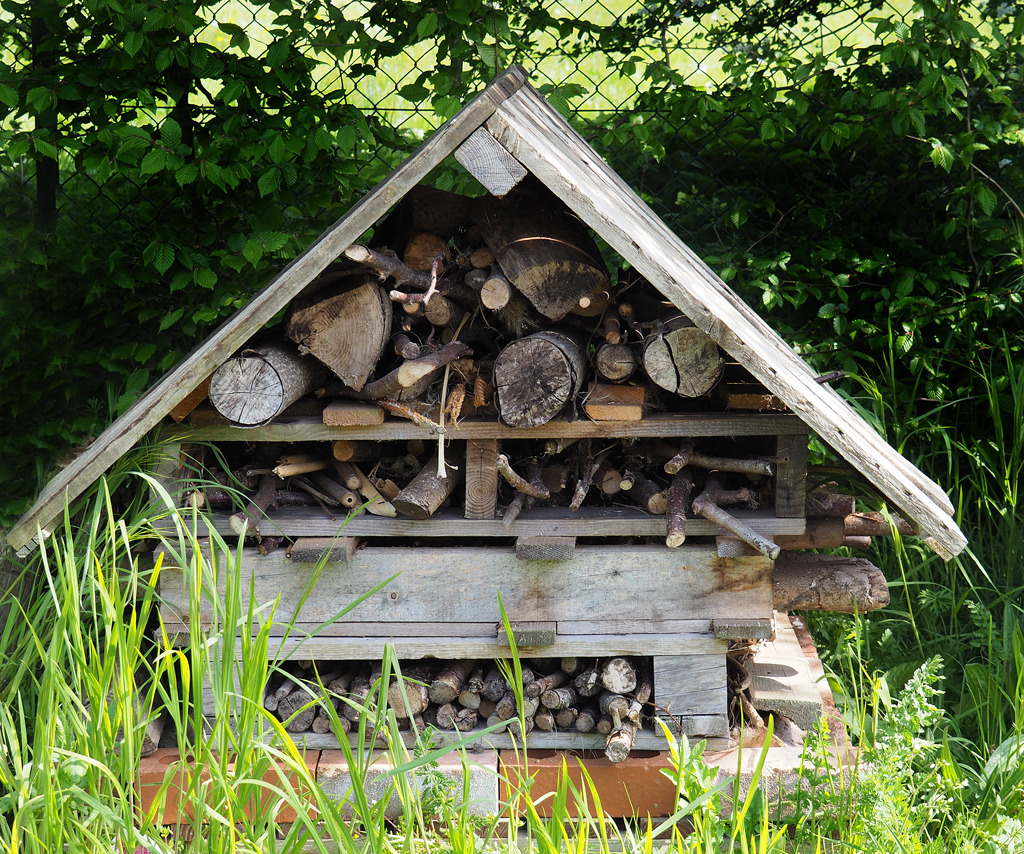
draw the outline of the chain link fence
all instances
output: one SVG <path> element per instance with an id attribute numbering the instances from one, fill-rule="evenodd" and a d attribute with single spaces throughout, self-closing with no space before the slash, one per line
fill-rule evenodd
<path id="1" fill-rule="evenodd" d="M 634 0 L 539 0 L 537 6 L 551 21 L 567 23 L 530 32 L 504 58 L 524 65 L 533 83 L 570 96 L 563 101 L 575 123 L 630 185 L 651 201 L 659 215 L 697 248 L 720 245 L 724 233 L 736 231 L 736 199 L 770 188 L 762 173 L 769 169 L 774 187 L 790 168 L 784 156 L 748 162 L 748 146 L 762 131 L 754 125 L 737 126 L 725 118 L 717 127 L 689 126 L 690 116 L 659 115 L 658 87 L 689 85 L 714 93 L 734 82 L 727 71 L 731 56 L 751 53 L 770 66 L 784 51 L 789 60 L 818 56 L 838 66 L 849 60 L 852 51 L 873 38 L 865 11 L 900 17 L 910 4 L 831 3 L 823 15 L 816 4 L 795 2 L 769 4 L 684 0 L 669 3 Z M 439 62 L 428 39 L 391 56 L 361 57 L 331 36 L 340 19 L 385 32 L 374 18 L 378 7 L 363 0 L 342 0 L 303 20 L 304 32 L 294 34 L 316 66 L 314 76 L 317 93 L 352 105 L 395 134 L 379 142 L 372 155 L 391 168 L 442 121 L 428 99 L 412 97 L 419 73 Z M 148 227 L 162 217 L 161 204 L 147 204 L 145 181 L 120 175 L 105 181 L 62 158 L 60 163 L 37 160 L 26 154 L 2 175 L 8 192 L 20 196 L 25 214 L 45 223 L 57 217 L 75 227 L 79 218 L 100 219 L 110 237 Z M 207 18 L 194 39 L 264 59 L 279 35 L 274 13 L 264 3 L 228 0 L 217 6 L 198 9 Z M 21 38 L 11 41 L 5 61 L 14 69 L 46 61 L 32 49 L 41 42 L 32 21 L 5 14 L 4 26 L 25 28 Z M 638 126 L 654 121 L 665 138 L 666 158 L 639 157 L 631 138 Z M 175 105 L 144 100 L 131 105 L 136 123 L 157 126 Z M 653 62 L 672 74 L 671 82 L 656 83 L 642 73 Z M 716 135 L 720 151 L 713 164 L 701 157 L 710 135 Z M 49 116 L 55 130 L 61 119 Z"/>

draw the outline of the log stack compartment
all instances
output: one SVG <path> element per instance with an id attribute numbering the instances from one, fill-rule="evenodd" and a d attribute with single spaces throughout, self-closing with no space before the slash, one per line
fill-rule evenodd
<path id="1" fill-rule="evenodd" d="M 399 659 L 488 660 L 511 655 L 498 608 L 499 596 L 517 632 L 520 656 L 533 659 L 649 656 L 658 712 L 673 729 L 721 740 L 728 736 L 726 654 L 730 640 L 771 636 L 774 538 L 803 536 L 808 429 L 796 415 L 777 411 L 728 411 L 729 401 L 707 395 L 723 373 L 719 349 L 644 281 L 618 281 L 647 315 L 640 318 L 609 300 L 610 283 L 593 242 L 570 215 L 547 217 L 568 229 L 557 239 L 529 231 L 545 218 L 522 216 L 511 231 L 501 220 L 502 204 L 490 200 L 477 220 L 493 236 L 481 250 L 491 258 L 453 281 L 436 254 L 428 272 L 415 272 L 386 253 L 355 245 L 345 255 L 393 276 L 397 288 L 424 289 L 447 276 L 447 288 L 476 291 L 481 313 L 504 301 L 502 271 L 513 279 L 525 326 L 512 333 L 507 316 L 493 318 L 517 348 L 507 346 L 493 363 L 501 416 L 467 414 L 444 425 L 444 452 L 451 476 L 440 490 L 428 484 L 429 501 L 414 497 L 397 517 L 363 513 L 342 526 L 346 507 L 283 506 L 253 517 L 214 508 L 203 521 L 225 537 L 258 532 L 263 541 L 242 551 L 242 567 L 260 605 L 281 597 L 277 614 L 295 616 L 296 638 L 328 621 L 317 637 L 302 643 L 302 657 L 325 662 L 378 660 L 389 642 Z M 383 454 L 394 458 L 413 445 L 425 478 L 437 465 L 438 433 L 427 424 L 393 414 L 439 376 L 433 364 L 423 381 L 398 376 L 403 364 L 388 373 L 387 337 L 405 322 L 406 293 L 392 291 L 393 317 L 366 269 L 348 266 L 326 272 L 323 283 L 295 301 L 286 324 L 286 335 L 331 368 L 348 386 L 344 400 L 272 414 L 292 399 L 276 393 L 241 428 L 198 410 L 170 436 L 181 443 L 163 476 L 183 507 L 192 499 L 200 443 L 216 445 L 223 460 L 255 447 L 252 457 L 340 460 L 339 445 L 349 447 L 367 472 Z M 772 472 L 752 479 L 763 499 L 758 509 L 728 509 L 773 556 L 757 552 L 713 520 L 688 512 L 684 531 L 668 529 L 673 498 L 663 464 L 687 448 L 724 457 L 769 459 Z M 639 458 L 662 482 L 645 506 L 597 490 L 576 510 L 569 501 L 574 483 L 554 506 L 530 506 L 499 474 L 506 460 L 528 479 L 572 445 L 586 450 L 574 460 L 580 481 L 596 473 L 603 453 L 619 462 Z M 163 617 L 168 628 L 185 628 L 189 616 L 185 573 L 170 564 L 162 572 Z M 530 734 L 526 743 L 547 747 L 604 747 L 604 736 L 557 731 Z M 461 329 L 456 318 L 429 321 L 437 366 L 464 356 L 462 343 L 445 343 L 445 330 Z M 263 334 L 229 362 L 238 377 L 268 373 Z M 548 374 L 537 367 L 547 357 L 564 369 L 567 380 L 550 392 L 567 411 L 552 418 L 533 386 L 547 388 Z M 357 305 L 367 315 L 366 336 L 334 334 L 332 317 Z M 662 734 L 650 725 L 637 734 L 636 747 L 663 748 Z M 560 203 L 534 187 L 526 191 L 531 212 Z M 600 383 L 582 382 L 581 353 L 604 373 Z M 339 622 L 331 618 L 351 601 L 380 588 Z M 699 376 L 679 369 L 684 352 L 703 365 Z M 289 656 L 296 641 L 278 639 L 269 654 Z M 673 399 L 672 411 L 651 412 L 651 398 Z M 714 483 L 706 461 L 693 495 Z M 322 379 L 309 371 L 302 388 L 310 392 Z M 336 736 L 301 735 L 313 747 Z M 322 571 L 314 563 L 326 548 L 332 555 Z M 394 217 L 380 226 L 380 235 L 394 231 Z M 508 735 L 489 735 L 494 746 L 509 742 Z M 299 610 L 299 596 L 311 582 L 312 589 Z M 635 361 L 616 377 L 626 355 Z M 724 386 L 737 366 L 725 366 Z M 746 475 L 730 474 L 736 488 Z"/>

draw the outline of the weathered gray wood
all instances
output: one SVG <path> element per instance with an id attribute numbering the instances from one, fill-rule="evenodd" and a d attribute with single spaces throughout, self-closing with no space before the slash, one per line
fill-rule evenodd
<path id="1" fill-rule="evenodd" d="M 796 517 L 805 515 L 808 448 L 808 435 L 782 435 L 777 438 L 776 451 L 777 463 L 775 479 L 775 513 L 781 517 Z"/>
<path id="2" fill-rule="evenodd" d="M 515 544 L 515 555 L 521 560 L 571 560 L 575 552 L 575 537 L 534 536 L 518 537 Z"/>
<path id="3" fill-rule="evenodd" d="M 725 654 L 728 644 L 727 640 L 718 640 L 720 655 L 695 655 L 691 653 L 675 655 L 664 655 L 655 653 L 653 657 L 655 696 L 660 715 L 666 710 L 673 716 L 680 716 L 725 714 L 727 701 L 726 660 Z"/>
<path id="4" fill-rule="evenodd" d="M 603 750 L 607 736 L 597 733 L 581 733 L 573 731 L 546 732 L 536 729 L 527 735 L 526 744 L 530 749 Z M 728 727 L 723 715 L 693 716 L 683 719 L 683 730 L 687 736 L 706 737 L 706 751 L 722 751 L 733 747 L 728 737 Z M 523 747 L 522 739 L 516 739 L 514 746 L 511 735 L 495 732 L 481 733 L 475 739 L 470 732 L 434 731 L 434 742 L 440 746 L 470 738 L 466 750 L 505 750 Z M 296 746 L 312 750 L 321 749 L 338 749 L 338 740 L 334 734 L 311 733 L 289 734 Z M 649 726 L 636 734 L 633 750 L 667 750 L 666 740 L 659 727 L 652 730 Z M 407 748 L 415 746 L 416 734 L 401 731 L 400 736 Z M 348 735 L 348 742 L 354 748 L 371 749 L 377 745 L 359 745 L 357 734 Z M 269 740 L 278 736 L 266 733 L 265 737 Z"/>
<path id="5" fill-rule="evenodd" d="M 557 637 L 557 623 L 553 621 L 515 621 L 508 624 L 517 647 L 529 647 L 533 648 L 550 646 L 554 644 Z M 508 645 L 509 641 L 507 632 L 503 623 L 498 623 L 495 628 L 495 635 L 501 643 Z"/>
<path id="6" fill-rule="evenodd" d="M 722 657 L 722 690 L 725 690 L 724 663 L 725 641 L 701 636 L 679 635 L 658 635 L 618 636 L 597 635 L 593 636 L 575 636 L 570 639 L 556 638 L 554 644 L 535 647 L 521 646 L 520 655 L 551 657 L 561 657 L 573 651 L 592 658 L 614 654 L 670 656 L 680 650 L 688 650 L 693 659 L 708 659 Z M 401 638 L 394 641 L 394 651 L 401 659 L 436 658 L 506 658 L 511 656 L 510 646 L 498 638 L 484 639 L 442 636 L 426 638 Z M 381 638 L 314 638 L 303 641 L 299 655 L 309 655 L 317 659 L 342 660 L 380 659 L 384 645 Z M 272 638 L 268 643 L 268 653 L 272 655 L 280 651 L 285 655 L 295 651 L 300 641 L 293 638 Z"/>
<path id="7" fill-rule="evenodd" d="M 285 421 L 247 430 L 226 425 L 209 425 L 201 427 L 175 426 L 167 429 L 166 438 L 178 441 L 308 442 L 341 440 L 394 441 L 437 438 L 430 430 L 403 419 L 389 419 L 379 426 L 328 427 L 318 417 L 294 416 Z M 642 438 L 781 435 L 806 432 L 806 428 L 796 416 L 758 413 L 692 413 L 653 414 L 625 426 L 616 425 L 614 435 Z M 466 418 L 445 427 L 446 435 L 452 439 L 565 439 L 604 438 L 611 435 L 608 424 L 596 424 L 587 420 L 568 421 L 556 419 L 534 428 L 514 428 L 494 420 Z"/>
<path id="8" fill-rule="evenodd" d="M 773 620 L 769 617 L 756 619 L 742 620 L 725 618 L 712 620 L 711 628 L 712 634 L 715 638 L 736 639 L 762 639 L 771 637 L 773 630 Z"/>
<path id="9" fill-rule="evenodd" d="M 517 560 L 509 549 L 420 547 L 407 566 L 396 565 L 394 549 L 368 547 L 357 552 L 340 572 L 328 565 L 319 575 L 313 565 L 292 563 L 279 551 L 262 558 L 255 549 L 244 549 L 241 562 L 243 590 L 249 590 L 250 577 L 257 605 L 280 600 L 276 610 L 280 618 L 312 623 L 330 621 L 338 610 L 381 584 L 382 588 L 352 610 L 345 620 L 382 623 L 379 635 L 387 635 L 391 624 L 403 622 L 500 623 L 497 601 L 499 591 L 511 621 L 569 621 L 584 615 L 590 620 L 621 620 L 624 614 L 641 614 L 652 620 L 758 618 L 770 615 L 772 606 L 771 563 L 760 556 L 730 559 L 697 547 L 668 550 L 658 546 L 579 546 L 574 561 L 538 565 Z M 161 595 L 168 615 L 188 613 L 188 573 L 166 562 L 161 574 Z M 315 583 L 298 613 L 300 597 L 315 575 Z M 196 618 L 204 619 L 211 606 L 204 604 Z M 437 595 L 444 590 L 458 591 L 458 595 Z M 648 654 L 642 648 L 637 652 L 619 651 L 623 654 Z M 331 658 L 307 653 L 304 658 Z M 569 650 L 558 655 L 585 654 Z"/>
<path id="10" fill-rule="evenodd" d="M 754 707 L 760 711 L 778 712 L 788 717 L 804 730 L 812 730 L 823 712 L 822 697 L 812 678 L 807 660 L 796 637 L 788 615 L 780 612 L 776 618 L 776 638 L 759 646 L 752 660 L 746 666 L 751 678 L 750 695 Z"/>
<path id="11" fill-rule="evenodd" d="M 967 541 L 951 517 L 952 506 L 941 489 L 881 439 L 832 388 L 815 381 L 816 374 L 750 307 L 743 303 L 713 271 L 674 235 L 615 173 L 534 89 L 525 86 L 507 99 L 485 125 L 504 146 L 698 326 L 772 391 L 780 396 L 813 429 L 876 486 L 914 522 L 937 552 L 948 558 L 963 550 Z"/>
<path id="12" fill-rule="evenodd" d="M 566 335 L 551 331 L 541 331 L 512 342 L 499 353 L 494 365 L 494 382 L 500 416 L 506 424 L 519 428 L 535 427 L 548 422 L 561 413 L 565 407 L 580 392 L 586 368 L 578 342 Z"/>
<path id="13" fill-rule="evenodd" d="M 527 170 L 482 127 L 468 137 L 455 151 L 455 157 L 488 191 L 497 196 L 504 196 L 527 175 Z"/>
<path id="14" fill-rule="evenodd" d="M 318 238 L 194 352 L 159 381 L 90 445 L 79 457 L 49 482 L 32 507 L 8 533 L 8 542 L 17 550 L 38 548 L 37 531 L 46 539 L 50 526 L 67 501 L 73 501 L 115 461 L 125 454 L 144 434 L 158 424 L 169 410 L 211 374 L 213 370 L 246 342 L 252 334 L 266 324 L 308 284 L 485 121 L 501 102 L 526 83 L 524 70 L 516 65 L 505 72 L 422 144 L 417 151 Z"/>
<path id="15" fill-rule="evenodd" d="M 326 563 L 337 563 L 347 561 L 354 555 L 359 543 L 358 539 L 354 537 L 299 537 L 285 551 L 286 557 L 296 563 L 316 563 L 322 560 Z"/>
<path id="16" fill-rule="evenodd" d="M 543 536 L 567 537 L 600 536 L 641 536 L 664 537 L 666 524 L 664 516 L 649 516 L 638 508 L 622 507 L 585 507 L 574 513 L 559 507 L 540 507 L 523 514 L 507 529 L 500 519 L 465 520 L 457 510 L 442 509 L 429 519 L 421 520 L 365 515 L 349 518 L 343 531 L 349 536 L 390 537 L 520 537 Z M 335 536 L 342 520 L 332 521 L 318 508 L 293 507 L 276 510 L 268 514 L 275 529 L 285 536 Z M 799 537 L 806 528 L 803 518 L 778 519 L 768 510 L 736 510 L 731 514 L 762 535 Z M 687 519 L 687 531 L 690 536 L 712 536 L 726 531 L 713 522 L 699 517 Z M 199 517 L 200 536 L 206 536 L 202 527 L 210 522 L 215 530 L 223 534 L 232 533 L 225 513 Z M 171 520 L 162 520 L 157 527 L 172 534 L 175 528 Z"/>

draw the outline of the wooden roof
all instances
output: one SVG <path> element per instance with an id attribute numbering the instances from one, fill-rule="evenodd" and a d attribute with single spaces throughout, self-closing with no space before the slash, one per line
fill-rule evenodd
<path id="1" fill-rule="evenodd" d="M 23 555 L 36 547 L 67 501 L 73 501 L 177 404 L 241 346 L 435 167 L 475 133 L 471 148 L 499 151 L 500 170 L 517 169 L 519 164 L 542 181 L 614 249 L 725 350 L 771 390 L 901 511 L 937 553 L 947 559 L 961 552 L 967 541 L 952 518 L 953 508 L 942 489 L 887 444 L 833 389 L 819 383 L 806 363 L 652 212 L 648 207 L 545 100 L 527 82 L 524 70 L 513 66 L 431 136 L 401 166 L 342 217 L 190 355 L 164 377 L 45 487 L 35 504 L 9 532 L 7 541 Z"/>

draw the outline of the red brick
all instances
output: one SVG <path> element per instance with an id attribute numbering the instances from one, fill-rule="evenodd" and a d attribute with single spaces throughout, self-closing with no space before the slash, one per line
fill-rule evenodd
<path id="1" fill-rule="evenodd" d="M 174 777 L 165 794 L 163 815 L 157 818 L 157 824 L 172 825 L 180 823 L 193 816 L 193 804 L 183 800 L 183 787 L 187 789 L 193 773 L 191 769 L 186 769 L 187 759 L 183 765 L 175 748 L 160 749 L 140 761 L 137 782 L 137 787 L 140 798 L 140 812 L 145 816 L 152 808 L 160 787 L 170 774 Z M 304 755 L 307 768 L 314 779 L 321 751 L 307 751 Z M 289 806 L 282 806 L 276 817 L 276 822 L 285 823 L 295 821 L 298 815 Z M 263 775 L 263 780 L 269 785 L 281 788 L 281 780 L 278 770 L 272 767 Z M 260 799 L 259 810 L 267 810 L 277 796 L 267 789 Z M 299 782 L 296 774 L 290 770 L 288 777 L 293 787 L 297 787 Z M 252 817 L 254 805 L 246 805 L 246 815 Z M 201 781 L 209 780 L 209 773 L 204 769 L 201 775 Z M 311 807 L 311 816 L 315 815 Z"/>
<path id="2" fill-rule="evenodd" d="M 542 817 L 551 815 L 551 798 L 543 796 L 556 791 L 562 774 L 563 757 L 570 782 L 586 797 L 592 815 L 594 808 L 592 794 L 584 780 L 580 765 L 584 765 L 599 796 L 604 814 L 611 817 L 666 817 L 675 811 L 675 784 L 660 772 L 670 767 L 668 751 L 636 751 L 621 763 L 612 763 L 600 754 L 580 754 L 567 751 L 531 751 L 528 756 L 528 773 L 534 780 L 529 794 Z M 502 769 L 501 801 L 506 802 L 509 796 L 506 779 L 517 780 L 523 777 L 522 757 L 508 751 L 501 751 L 500 758 Z M 570 816 L 578 816 L 571 789 L 568 798 Z"/>

